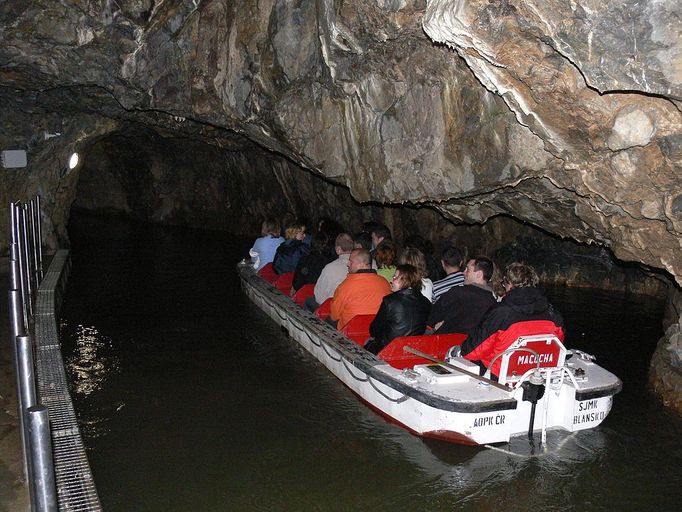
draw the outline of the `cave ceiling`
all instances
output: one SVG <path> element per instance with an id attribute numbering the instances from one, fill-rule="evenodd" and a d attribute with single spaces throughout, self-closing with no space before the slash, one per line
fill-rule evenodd
<path id="1" fill-rule="evenodd" d="M 82 142 L 116 131 L 126 121 L 144 123 L 166 133 L 193 137 L 223 147 L 247 139 L 347 188 L 358 201 L 430 205 L 455 222 L 480 223 L 503 213 L 562 237 L 609 247 L 619 258 L 667 270 L 682 284 L 682 7 L 678 0 L 500 0 L 64 0 L 0 1 L 0 98 L 4 109 L 3 140 L 11 140 L 12 115 L 45 114 L 64 134 Z M 37 164 L 45 153 L 28 153 Z M 65 202 L 74 195 L 61 192 Z"/>

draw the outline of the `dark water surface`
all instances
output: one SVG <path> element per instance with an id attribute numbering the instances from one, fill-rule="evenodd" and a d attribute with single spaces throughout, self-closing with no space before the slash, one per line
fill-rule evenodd
<path id="1" fill-rule="evenodd" d="M 62 329 L 65 356 L 73 384 L 73 394 L 101 501 L 106 511 L 472 511 L 581 510 L 674 511 L 682 504 L 682 421 L 668 412 L 645 388 L 648 361 L 660 334 L 661 305 L 642 299 L 589 290 L 552 289 L 551 298 L 564 314 L 569 328 L 568 346 L 587 350 L 624 381 L 624 391 L 615 398 L 613 412 L 597 430 L 562 436 L 554 452 L 535 457 L 515 456 L 483 448 L 467 447 L 420 439 L 390 424 L 366 408 L 320 364 L 296 345 L 242 295 L 235 267 L 249 241 L 231 239 L 225 234 L 155 227 L 74 214 L 71 226 L 73 268 L 63 312 Z M 518 453 L 529 453 L 526 441 Z"/>

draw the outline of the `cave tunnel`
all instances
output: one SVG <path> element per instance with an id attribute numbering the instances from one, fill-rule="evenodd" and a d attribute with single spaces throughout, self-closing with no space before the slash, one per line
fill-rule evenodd
<path id="1" fill-rule="evenodd" d="M 643 316 L 657 316 L 641 367 L 642 416 L 661 403 L 678 414 L 682 409 L 682 137 L 679 8 L 674 2 L 627 2 L 627 9 L 609 2 L 457 2 L 453 0 L 240 2 L 224 0 L 162 2 L 137 0 L 112 2 L 5 2 L 0 5 L 1 198 L 5 204 L 41 195 L 45 247 L 49 252 L 73 246 L 75 254 L 109 222 L 124 222 L 114 232 L 135 232 L 142 225 L 152 240 L 185 236 L 171 231 L 187 229 L 189 242 L 217 255 L 228 245 L 234 259 L 215 271 L 227 281 L 267 215 L 286 225 L 300 218 L 313 227 L 321 216 L 332 217 L 353 232 L 369 219 L 387 224 L 399 244 L 416 233 L 433 243 L 435 254 L 449 241 L 471 254 L 487 254 L 500 266 L 520 259 L 536 266 L 544 286 L 577 294 L 598 310 L 618 295 L 624 317 L 632 304 L 652 304 Z M 272 349 L 248 334 L 243 345 L 267 363 L 273 350 L 297 358 L 277 344 L 277 332 L 264 325 L 265 337 L 278 348 Z M 78 309 L 93 305 L 73 300 L 63 327 L 79 340 L 96 339 L 93 328 L 77 324 Z M 0 217 L 0 255 L 8 254 L 7 215 Z M 161 293 L 151 317 L 178 306 Z M 165 276 L 152 267 L 134 277 L 155 284 Z M 427 445 L 439 465 L 453 457 L 436 445 Z M 184 358 L 212 361 L 205 353 L 177 350 Z M 125 307 L 125 289 L 110 290 L 118 306 Z M 141 320 L 128 312 L 125 320 L 142 334 Z M 327 438 L 341 452 L 358 446 Z M 86 291 L 94 285 L 75 279 L 72 290 Z M 66 162 L 74 151 L 82 158 L 72 170 Z M 637 356 L 635 339 L 623 359 Z M 399 449 L 421 454 L 408 440 Z M 657 486 L 653 472 L 641 485 Z M 172 265 L 152 246 L 147 251 Z M 118 365 L 115 354 L 108 354 L 112 368 Z"/>

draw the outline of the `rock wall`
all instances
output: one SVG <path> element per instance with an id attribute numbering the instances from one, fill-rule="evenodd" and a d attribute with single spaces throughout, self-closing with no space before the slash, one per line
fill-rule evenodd
<path id="1" fill-rule="evenodd" d="M 682 284 L 682 184 L 679 178 L 682 155 L 682 117 L 679 110 L 682 44 L 678 36 L 680 7 L 675 1 L 591 1 L 384 0 L 380 1 L 302 0 L 109 1 L 59 2 L 37 0 L 2 4 L 0 30 L 5 43 L 0 50 L 0 84 L 23 94 L 48 90 L 57 92 L 41 106 L 57 113 L 74 95 L 82 108 L 109 117 L 156 123 L 164 116 L 233 130 L 309 169 L 346 186 L 357 200 L 396 204 L 415 203 L 436 205 L 443 215 L 456 221 L 481 222 L 502 212 L 562 237 L 608 246 L 621 259 L 664 269 Z"/>
<path id="2" fill-rule="evenodd" d="M 240 151 L 246 139 L 292 164 L 291 169 L 302 169 L 344 186 L 357 201 L 433 208 L 453 223 L 483 223 L 502 214 L 565 239 L 607 248 L 618 258 L 666 272 L 682 286 L 682 102 L 682 4 L 674 0 L 288 0 L 90 0 L 77 1 L 30 0 L 0 3 L 0 100 L 2 104 L 1 149 L 27 149 L 29 168 L 4 171 L 0 200 L 19 199 L 39 191 L 44 197 L 50 245 L 63 244 L 69 208 L 75 196 L 79 173 L 61 174 L 65 155 L 74 147 L 86 153 L 100 138 L 132 123 L 147 124 L 163 134 Z M 163 217 L 196 204 L 191 191 L 164 196 L 158 215 Z M 254 182 L 259 184 L 263 166 L 241 166 Z M 289 190 L 309 176 L 302 173 L 282 189 Z M 232 156 L 231 169 L 245 158 Z M 62 135 L 43 140 L 45 131 Z M 213 186 L 208 177 L 200 186 Z"/>

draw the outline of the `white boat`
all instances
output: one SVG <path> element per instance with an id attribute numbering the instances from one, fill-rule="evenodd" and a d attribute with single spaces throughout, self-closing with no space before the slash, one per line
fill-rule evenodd
<path id="1" fill-rule="evenodd" d="M 540 432 L 544 442 L 547 430 L 561 429 L 572 432 L 596 427 L 605 419 L 612 407 L 613 397 L 623 388 L 620 379 L 595 363 L 592 356 L 576 350 L 567 350 L 559 340 L 550 335 L 519 338 L 502 357 L 502 369 L 498 383 L 478 374 L 478 366 L 462 358 L 456 357 L 441 360 L 425 349 L 424 341 L 428 336 L 399 338 L 388 346 L 400 346 L 417 364 L 405 367 L 405 363 L 384 354 L 388 349 L 375 356 L 331 326 L 297 305 L 293 300 L 258 275 L 250 265 L 239 263 L 238 270 L 244 291 L 248 297 L 295 340 L 323 364 L 367 405 L 391 421 L 418 435 L 462 444 L 479 445 L 509 442 L 512 437 Z M 412 338 L 421 351 L 410 349 Z"/>

